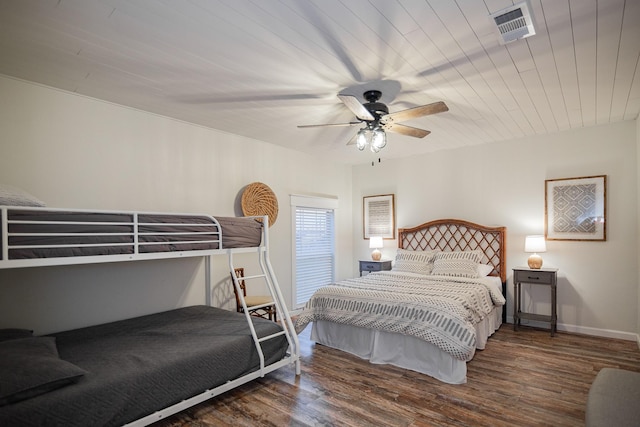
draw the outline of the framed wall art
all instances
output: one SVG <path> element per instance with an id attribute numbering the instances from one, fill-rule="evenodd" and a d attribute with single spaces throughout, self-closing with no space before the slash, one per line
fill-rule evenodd
<path id="1" fill-rule="evenodd" d="M 368 196 L 363 198 L 363 231 L 364 239 L 368 239 L 372 236 L 380 236 L 384 239 L 395 239 L 395 220 L 394 197 L 393 193 L 388 195 Z"/>
<path id="2" fill-rule="evenodd" d="M 545 238 L 549 240 L 606 241 L 606 175 L 545 180 Z"/>

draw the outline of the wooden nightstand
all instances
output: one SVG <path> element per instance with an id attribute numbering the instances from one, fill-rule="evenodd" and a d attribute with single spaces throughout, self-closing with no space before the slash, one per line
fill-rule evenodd
<path id="1" fill-rule="evenodd" d="M 360 276 L 362 276 L 363 271 L 372 272 L 383 271 L 387 271 L 391 270 L 392 266 L 392 260 L 367 261 L 359 260 L 359 268 Z"/>
<path id="2" fill-rule="evenodd" d="M 514 331 L 518 329 L 521 319 L 527 319 L 537 321 L 550 322 L 551 336 L 555 335 L 557 324 L 557 269 L 546 268 L 536 269 L 530 269 L 526 267 L 513 268 L 514 298 Z M 529 283 L 550 286 L 551 296 L 551 315 L 545 315 L 521 312 L 521 283 Z"/>

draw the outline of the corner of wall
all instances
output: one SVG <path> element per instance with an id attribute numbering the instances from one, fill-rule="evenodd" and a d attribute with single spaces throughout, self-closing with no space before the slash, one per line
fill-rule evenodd
<path id="1" fill-rule="evenodd" d="M 640 115 L 635 119 L 636 125 L 636 173 L 638 193 L 638 212 L 640 212 L 640 171 L 638 167 L 640 164 Z M 636 331 L 638 335 L 637 343 L 640 349 L 640 232 L 637 237 L 638 257 L 638 264 L 637 268 L 638 272 L 637 279 L 637 304 L 636 308 L 637 312 L 637 320 Z M 638 224 L 638 230 L 640 230 L 640 213 L 637 218 Z"/>

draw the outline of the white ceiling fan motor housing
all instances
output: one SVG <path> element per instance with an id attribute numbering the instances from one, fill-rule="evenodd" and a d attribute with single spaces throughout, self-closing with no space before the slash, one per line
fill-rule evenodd
<path id="1" fill-rule="evenodd" d="M 528 3 L 525 1 L 499 11 L 490 15 L 496 27 L 499 37 L 499 42 L 503 45 L 514 41 L 535 35 L 535 31 L 534 24 Z"/>

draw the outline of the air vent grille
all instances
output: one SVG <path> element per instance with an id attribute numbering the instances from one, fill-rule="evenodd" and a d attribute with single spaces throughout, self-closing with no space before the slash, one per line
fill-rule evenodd
<path id="1" fill-rule="evenodd" d="M 491 16 L 496 26 L 497 32 L 501 44 L 505 44 L 534 35 L 535 30 L 527 2 L 523 2 L 497 12 Z"/>

